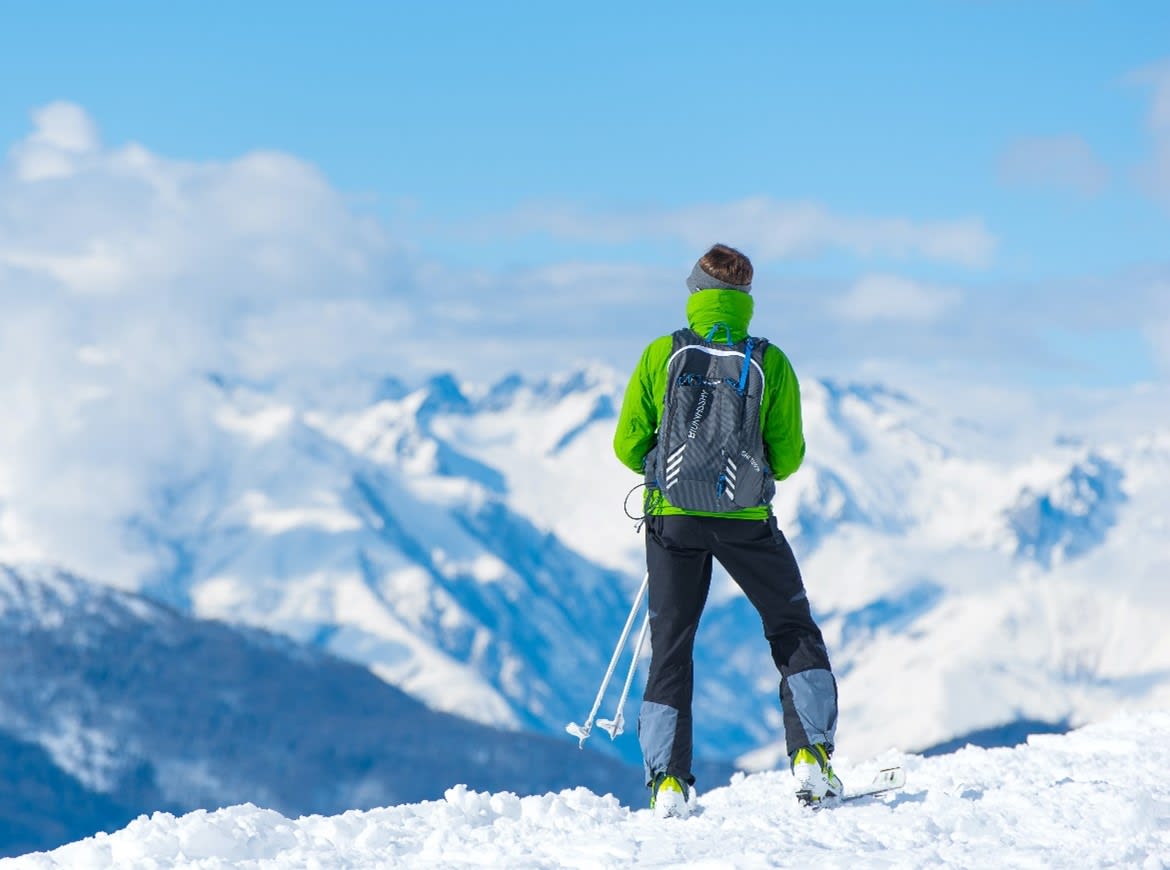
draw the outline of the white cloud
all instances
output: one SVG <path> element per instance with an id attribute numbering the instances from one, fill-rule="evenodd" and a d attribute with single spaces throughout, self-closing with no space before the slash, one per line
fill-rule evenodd
<path id="1" fill-rule="evenodd" d="M 75 171 L 82 157 L 98 148 L 99 140 L 97 128 L 90 117 L 78 106 L 64 102 L 54 102 L 33 113 L 35 131 L 13 150 L 12 157 L 17 177 L 25 181 L 34 181 L 68 176 Z"/>
<path id="2" fill-rule="evenodd" d="M 863 277 L 831 305 L 838 316 L 855 321 L 895 321 L 921 323 L 936 321 L 960 303 L 962 295 L 958 289 L 922 283 L 900 276 L 888 274 L 874 274 Z"/>
<path id="3" fill-rule="evenodd" d="M 1028 138 L 1017 140 L 1002 154 L 999 163 L 1000 180 L 1010 185 L 1046 187 L 1061 190 L 1068 190 L 1084 196 L 1095 196 L 1104 191 L 1109 181 L 1109 169 L 1082 137 L 1066 136 Z"/>
<path id="4" fill-rule="evenodd" d="M 84 153 L 92 151 L 99 146 L 99 138 L 96 125 L 84 110 L 74 104 L 60 101 L 49 104 L 32 114 L 36 129 L 29 138 L 29 142 L 57 148 L 72 153 Z"/>
<path id="5" fill-rule="evenodd" d="M 979 218 L 965 218 L 943 221 L 918 221 L 897 217 L 863 217 L 835 214 L 819 204 L 779 202 L 767 197 L 752 197 L 733 202 L 627 212 L 590 212 L 570 206 L 528 205 L 508 215 L 492 217 L 479 225 L 479 232 L 488 236 L 500 233 L 546 233 L 558 238 L 614 244 L 659 239 L 681 242 L 700 251 L 718 240 L 741 248 L 756 260 L 765 262 L 815 254 L 827 250 L 842 250 L 862 257 L 917 258 L 975 267 L 991 262 L 997 242 Z"/>
<path id="6" fill-rule="evenodd" d="M 95 526 L 93 517 L 123 518 L 153 499 L 158 480 L 188 480 L 213 465 L 220 435 L 214 421 L 220 397 L 208 374 L 269 386 L 292 405 L 364 401 L 384 375 L 407 378 L 448 368 L 487 379 L 515 369 L 536 376 L 561 370 L 577 360 L 608 359 L 623 368 L 634 363 L 648 322 L 661 318 L 666 331 L 683 315 L 685 277 L 636 266 L 566 263 L 536 268 L 525 265 L 506 275 L 455 270 L 411 256 L 312 166 L 286 154 L 259 152 L 220 162 L 174 161 L 138 145 L 102 145 L 93 122 L 79 107 L 60 104 L 36 113 L 33 133 L 12 148 L 0 171 L 0 557 L 67 559 L 65 567 L 117 581 L 138 576 L 146 563 L 127 555 L 124 526 Z"/>
<path id="7" fill-rule="evenodd" d="M 224 163 L 171 161 L 139 146 L 104 147 L 92 120 L 78 107 L 58 102 L 34 113 L 33 133 L 13 147 L 0 170 L 0 407 L 4 408 L 0 437 L 0 554 L 71 556 L 96 575 L 129 576 L 122 529 L 91 528 L 92 516 L 119 516 L 120 508 L 149 503 L 146 490 L 164 464 L 173 479 L 196 472 L 215 448 L 211 418 L 217 395 L 204 377 L 213 372 L 295 388 L 312 380 L 358 383 L 383 371 L 397 355 L 394 338 L 416 329 L 408 302 L 411 269 L 374 221 L 357 213 L 314 167 L 287 155 L 259 151 Z"/>
<path id="8" fill-rule="evenodd" d="M 71 118 L 68 128 L 46 134 L 44 125 L 15 148 L 0 182 L 0 267 L 78 306 L 84 296 L 111 297 L 92 303 L 99 312 L 129 301 L 162 300 L 197 327 L 209 318 L 232 319 L 246 297 L 246 309 L 280 304 L 293 297 L 319 297 L 324 283 L 334 298 L 375 297 L 384 291 L 390 246 L 375 222 L 357 215 L 314 167 L 283 154 L 257 152 L 226 163 L 193 164 L 167 160 L 136 146 L 102 150 L 78 131 L 92 125 L 76 106 L 67 111 L 57 105 L 53 113 Z M 44 176 L 27 174 L 28 146 L 44 141 L 64 152 L 79 146 L 90 149 L 71 175 L 46 184 Z"/>

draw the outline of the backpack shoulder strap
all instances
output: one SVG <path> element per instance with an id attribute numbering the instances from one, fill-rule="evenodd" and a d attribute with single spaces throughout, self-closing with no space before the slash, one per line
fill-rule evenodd
<path id="1" fill-rule="evenodd" d="M 750 336 L 746 339 L 744 353 L 745 353 L 744 368 L 741 377 L 739 389 L 741 393 L 745 393 L 750 366 L 754 362 L 759 370 L 762 383 L 764 379 L 764 360 L 768 342 L 767 338 Z"/>

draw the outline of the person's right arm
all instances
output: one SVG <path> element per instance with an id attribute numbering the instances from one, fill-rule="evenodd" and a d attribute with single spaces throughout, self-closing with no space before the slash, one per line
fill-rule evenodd
<path id="1" fill-rule="evenodd" d="M 766 396 L 767 402 L 764 412 L 762 432 L 774 478 L 779 481 L 785 479 L 799 468 L 805 455 L 806 446 L 803 434 L 800 389 L 796 375 L 786 355 L 776 345 L 769 345 L 765 353 Z"/>

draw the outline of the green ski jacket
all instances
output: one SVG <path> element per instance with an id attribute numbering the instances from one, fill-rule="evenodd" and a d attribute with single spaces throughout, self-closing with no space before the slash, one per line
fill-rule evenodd
<path id="1" fill-rule="evenodd" d="M 672 337 L 668 335 L 656 339 L 647 346 L 627 386 L 614 438 L 614 450 L 619 460 L 633 471 L 643 473 L 645 456 L 655 444 L 664 408 L 667 363 L 672 349 Z M 791 363 L 779 348 L 769 343 L 764 356 L 765 390 L 760 413 L 761 428 L 770 466 L 776 479 L 782 481 L 798 469 L 805 455 L 799 386 Z M 725 324 L 730 329 L 732 342 L 745 339 L 754 308 L 754 299 L 750 294 L 730 289 L 706 289 L 690 295 L 686 310 L 689 327 L 701 336 L 706 336 L 716 324 Z M 652 513 L 663 515 L 685 514 L 745 519 L 764 519 L 772 515 L 770 505 L 717 514 L 681 510 L 662 498 L 651 500 L 649 508 Z"/>

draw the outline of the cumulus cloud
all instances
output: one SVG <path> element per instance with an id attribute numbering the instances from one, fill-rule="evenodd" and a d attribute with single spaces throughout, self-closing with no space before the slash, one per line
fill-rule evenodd
<path id="1" fill-rule="evenodd" d="M 937 320 L 961 302 L 961 292 L 955 288 L 927 284 L 893 274 L 874 274 L 863 277 L 833 303 L 832 308 L 838 316 L 855 321 L 898 321 L 916 323 L 928 323 Z"/>
<path id="2" fill-rule="evenodd" d="M 1025 138 L 1012 143 L 1001 156 L 999 162 L 1000 180 L 1009 185 L 1025 187 L 1039 187 L 1068 191 L 1089 197 L 1098 195 L 1107 187 L 1109 180 L 1109 169 L 1082 137 L 1069 136 Z"/>
<path id="3" fill-rule="evenodd" d="M 160 329 L 170 325 L 201 336 L 209 363 L 234 349 L 233 340 L 250 321 L 297 299 L 360 299 L 383 307 L 391 279 L 389 243 L 375 221 L 357 215 L 314 167 L 287 155 L 259 151 L 225 163 L 187 163 L 169 160 L 135 145 L 102 149 L 92 121 L 76 106 L 56 104 L 34 114 L 35 132 L 13 149 L 0 179 L 0 265 L 7 279 L 0 292 L 7 310 L 33 305 L 75 323 L 75 332 L 106 332 L 91 343 L 122 340 L 143 309 L 150 311 Z M 35 301 L 27 291 L 38 287 Z"/>
<path id="4" fill-rule="evenodd" d="M 0 173 L 0 558 L 68 558 L 67 567 L 117 582 L 139 579 L 144 566 L 126 546 L 124 526 L 95 523 L 95 517 L 124 519 L 156 498 L 159 482 L 192 479 L 215 465 L 221 435 L 213 425 L 221 380 L 255 384 L 299 406 L 366 400 L 382 376 L 411 378 L 445 369 L 487 378 L 518 369 L 537 375 L 565 368 L 577 361 L 606 359 L 623 369 L 637 358 L 646 323 L 662 319 L 666 330 L 681 318 L 686 299 L 684 266 L 676 276 L 640 266 L 575 263 L 520 267 L 504 275 L 449 268 L 420 257 L 355 208 L 315 167 L 287 154 L 260 150 L 226 161 L 178 161 L 135 144 L 104 145 L 94 121 L 78 106 L 59 103 L 33 113 L 33 130 L 9 150 Z"/>
<path id="5" fill-rule="evenodd" d="M 563 239 L 614 244 L 659 239 L 685 243 L 688 247 L 701 249 L 718 240 L 733 242 L 762 262 L 812 255 L 829 250 L 843 251 L 864 257 L 917 258 L 972 267 L 988 265 L 994 254 L 997 240 L 977 217 L 940 221 L 916 221 L 900 217 L 872 217 L 835 214 L 820 204 L 780 202 L 763 196 L 728 202 L 674 208 L 619 212 L 597 212 L 564 205 L 530 204 L 507 215 L 495 216 L 479 225 L 480 233 L 545 233 Z"/>
<path id="6" fill-rule="evenodd" d="M 92 119 L 78 106 L 65 102 L 54 102 L 34 112 L 35 130 L 29 137 L 14 148 L 12 153 L 13 167 L 16 175 L 20 180 L 31 181 L 69 176 L 74 173 L 83 162 L 84 156 L 95 151 L 99 144 L 98 130 Z"/>
<path id="7" fill-rule="evenodd" d="M 79 567 L 114 579 L 132 574 L 119 529 L 94 529 L 92 519 L 148 502 L 147 488 L 164 464 L 173 478 L 196 472 L 215 448 L 207 422 L 217 398 L 207 376 L 216 373 L 293 390 L 309 379 L 351 381 L 375 377 L 395 354 L 392 338 L 415 329 L 409 304 L 411 266 L 375 222 L 356 212 L 314 167 L 287 155 L 261 151 L 224 162 L 191 163 L 167 159 L 137 145 L 103 146 L 94 121 L 75 104 L 55 103 L 33 113 L 33 131 L 10 149 L 0 171 L 0 403 L 0 557 L 73 554 Z"/>

